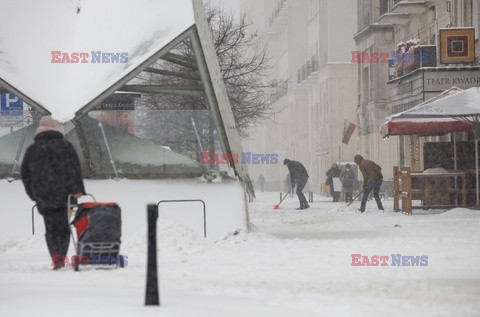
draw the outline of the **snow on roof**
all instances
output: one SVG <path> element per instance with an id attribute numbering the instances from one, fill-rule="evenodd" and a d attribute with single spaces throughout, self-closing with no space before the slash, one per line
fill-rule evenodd
<path id="1" fill-rule="evenodd" d="M 420 116 L 431 117 L 442 116 L 451 117 L 472 116 L 480 114 L 480 87 L 472 87 L 472 88 L 448 95 L 444 98 L 439 99 L 432 102 L 421 107 L 416 107 L 404 112 L 402 116 L 409 117 L 422 117 Z"/>
<path id="2" fill-rule="evenodd" d="M 159 1 L 143 0 L 130 1 L 126 0 L 83 0 L 78 2 L 59 0 L 25 0 L 21 2 L 14 0 L 2 0 L 0 15 L 0 78 L 48 110 L 57 121 L 64 122 L 72 119 L 77 111 L 129 73 L 195 23 L 192 0 L 163 0 Z M 66 57 L 73 62 L 68 63 Z M 54 63 L 60 60 L 66 62 Z"/>
<path id="3" fill-rule="evenodd" d="M 386 117 L 387 120 L 389 120 L 397 118 L 401 118 L 404 113 L 407 113 L 419 108 L 423 107 L 437 100 L 439 100 L 452 95 L 459 93 L 463 91 L 464 90 L 455 86 L 451 88 L 446 90 L 439 94 L 407 110 Z"/>

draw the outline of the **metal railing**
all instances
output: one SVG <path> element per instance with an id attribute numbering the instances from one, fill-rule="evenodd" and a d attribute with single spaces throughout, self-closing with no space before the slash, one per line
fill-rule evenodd
<path id="1" fill-rule="evenodd" d="M 297 74 L 297 83 L 300 83 L 313 73 L 317 71 L 319 67 L 318 59 L 316 55 L 314 55 L 300 68 L 298 69 Z"/>

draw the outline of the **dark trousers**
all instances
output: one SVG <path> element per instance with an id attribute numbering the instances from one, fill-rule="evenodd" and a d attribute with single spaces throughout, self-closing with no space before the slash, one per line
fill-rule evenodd
<path id="1" fill-rule="evenodd" d="M 42 211 L 44 219 L 46 232 L 45 236 L 50 255 L 51 255 L 53 265 L 58 266 L 63 266 L 63 258 L 67 255 L 70 238 L 70 232 L 68 222 L 68 217 L 66 208 L 56 208 Z"/>
<path id="2" fill-rule="evenodd" d="M 353 200 L 352 195 L 352 191 L 345 191 L 344 194 L 344 201 L 347 202 L 351 202 Z"/>
<path id="3" fill-rule="evenodd" d="M 333 199 L 333 202 L 337 202 L 339 201 L 340 193 L 341 192 L 335 191 L 334 192 L 333 178 L 330 178 L 330 180 L 331 180 L 329 185 L 330 191 L 330 193 Z"/>
<path id="4" fill-rule="evenodd" d="M 366 187 L 362 195 L 362 199 L 360 208 L 361 212 L 365 210 L 367 200 L 370 193 L 373 189 L 373 193 L 378 209 L 382 210 L 384 209 L 379 196 L 380 189 L 382 182 L 382 180 L 368 180 L 367 183 Z"/>
<path id="5" fill-rule="evenodd" d="M 340 193 L 341 192 L 337 192 L 333 190 L 333 185 L 334 184 L 330 185 L 330 192 L 333 199 L 333 202 L 337 202 L 339 201 Z"/>
<path id="6" fill-rule="evenodd" d="M 303 191 L 304 188 L 308 180 L 308 177 L 304 178 L 303 178 L 296 180 L 296 187 L 297 185 L 296 193 L 298 197 L 300 204 L 301 207 L 306 206 L 308 206 L 308 203 L 302 191 Z"/>

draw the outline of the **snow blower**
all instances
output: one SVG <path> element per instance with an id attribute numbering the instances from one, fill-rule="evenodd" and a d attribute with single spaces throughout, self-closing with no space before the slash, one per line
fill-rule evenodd
<path id="1" fill-rule="evenodd" d="M 279 204 L 276 205 L 272 208 L 275 210 L 279 209 L 279 205 L 283 202 L 283 200 L 287 197 L 294 187 L 292 187 L 285 195 L 281 200 L 279 203 Z"/>

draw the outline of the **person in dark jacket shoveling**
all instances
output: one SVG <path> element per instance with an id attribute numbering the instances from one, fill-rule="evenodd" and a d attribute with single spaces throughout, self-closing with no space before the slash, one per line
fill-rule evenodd
<path id="1" fill-rule="evenodd" d="M 382 203 L 379 196 L 380 188 L 383 181 L 383 176 L 381 172 L 381 167 L 372 161 L 366 160 L 360 155 L 356 155 L 354 158 L 354 162 L 358 165 L 361 172 L 363 176 L 363 191 L 361 205 L 359 210 L 363 213 L 365 211 L 367 199 L 370 192 L 373 190 L 373 194 L 379 210 L 384 210 Z"/>
<path id="2" fill-rule="evenodd" d="M 297 186 L 296 194 L 297 194 L 300 203 L 300 207 L 296 210 L 301 210 L 306 209 L 310 207 L 302 191 L 307 183 L 309 176 L 303 164 L 299 163 L 301 162 L 285 159 L 283 162 L 284 165 L 286 165 L 289 171 L 291 180 L 291 187 L 293 188 Z"/>
<path id="3" fill-rule="evenodd" d="M 49 116 L 43 116 L 40 121 L 39 126 L 35 132 L 34 142 L 26 151 L 21 168 L 21 176 L 26 192 L 31 199 L 35 201 L 39 212 L 44 218 L 46 232 L 45 237 L 55 270 L 64 267 L 64 260 L 68 250 L 70 233 L 68 225 L 67 206 L 68 195 L 72 194 L 75 198 L 81 197 L 85 192 L 78 155 L 75 151 L 71 143 L 65 140 L 63 135 L 58 129 L 55 121 Z"/>

